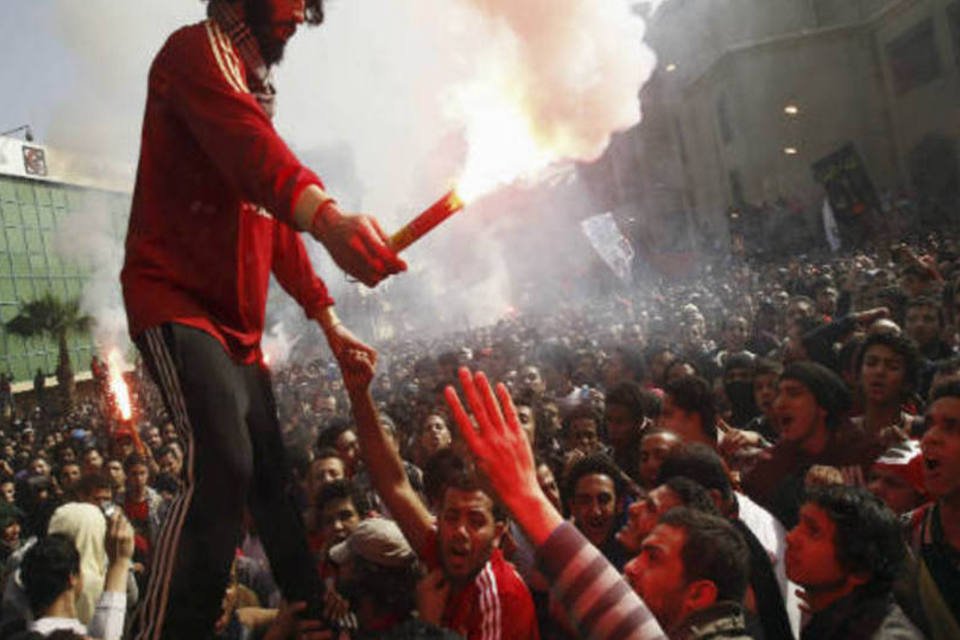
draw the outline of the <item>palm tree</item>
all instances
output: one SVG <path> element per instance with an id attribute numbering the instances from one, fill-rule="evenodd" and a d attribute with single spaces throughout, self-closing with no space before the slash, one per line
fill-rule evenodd
<path id="1" fill-rule="evenodd" d="M 73 404 L 75 385 L 67 342 L 67 338 L 73 332 L 87 332 L 91 321 L 90 317 L 81 313 L 79 299 L 60 300 L 48 292 L 38 299 L 28 302 L 21 302 L 19 313 L 4 325 L 9 333 L 23 337 L 45 336 L 57 341 L 59 350 L 56 374 L 63 410 L 68 412 Z"/>

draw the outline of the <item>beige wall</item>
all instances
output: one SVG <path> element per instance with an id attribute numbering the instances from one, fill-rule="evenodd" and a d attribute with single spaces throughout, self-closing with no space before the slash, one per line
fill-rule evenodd
<path id="1" fill-rule="evenodd" d="M 743 11 L 746 0 L 718 2 L 705 14 L 703 2 L 688 0 L 665 4 L 673 9 L 651 25 L 652 39 L 661 41 L 661 67 L 645 94 L 645 118 L 640 127 L 638 175 L 647 187 L 642 207 L 648 212 L 668 204 L 654 195 L 664 186 L 693 210 L 696 220 L 715 229 L 726 228 L 726 209 L 732 202 L 730 171 L 738 171 L 746 201 L 755 202 L 793 195 L 814 198 L 821 192 L 811 175 L 810 164 L 851 141 L 857 146 L 877 187 L 896 187 L 909 183 L 906 154 L 930 132 L 960 136 L 960 72 L 946 15 L 947 0 L 839 0 L 784 3 L 780 0 L 757 0 L 756 11 Z M 936 27 L 936 40 L 941 62 L 941 77 L 902 95 L 894 93 L 885 46 L 918 22 L 931 17 Z M 724 101 L 733 138 L 727 143 L 721 139 L 717 102 Z M 787 103 L 797 104 L 801 113 L 792 119 L 782 111 Z M 670 74 L 662 68 L 671 60 L 678 68 Z M 784 155 L 784 147 L 796 147 L 797 155 Z"/>

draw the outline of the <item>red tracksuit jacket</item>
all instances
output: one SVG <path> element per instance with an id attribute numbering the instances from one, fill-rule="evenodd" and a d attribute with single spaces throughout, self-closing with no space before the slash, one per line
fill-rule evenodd
<path id="1" fill-rule="evenodd" d="M 126 254 L 121 279 L 131 336 L 162 323 L 176 322 L 200 328 L 217 338 L 238 361 L 249 363 L 258 360 L 270 272 L 310 315 L 333 303 L 323 282 L 315 275 L 299 234 L 291 228 L 293 204 L 306 186 L 323 184 L 315 174 L 303 166 L 277 134 L 267 116 L 246 86 L 246 71 L 229 38 L 210 20 L 175 31 L 155 58 L 150 71 L 139 162 L 126 243 Z"/>

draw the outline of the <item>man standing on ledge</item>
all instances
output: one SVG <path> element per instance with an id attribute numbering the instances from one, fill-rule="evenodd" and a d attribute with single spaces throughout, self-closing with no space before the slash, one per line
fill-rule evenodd
<path id="1" fill-rule="evenodd" d="M 387 245 L 387 238 L 373 217 L 343 214 L 315 174 L 301 164 L 271 126 L 275 94 L 268 72 L 282 57 L 285 44 L 303 22 L 318 24 L 323 20 L 323 0 L 209 0 L 207 20 L 174 32 L 157 55 L 150 71 L 138 169 L 121 278 L 130 331 L 164 397 L 170 415 L 185 445 L 183 490 L 171 506 L 157 540 L 155 562 L 135 625 L 139 639 L 207 637 L 218 614 L 245 507 L 250 507 L 284 596 L 290 601 L 315 601 L 321 590 L 306 543 L 303 525 L 293 499 L 269 376 L 260 349 L 270 273 L 320 326 L 339 362 L 350 349 L 374 354 L 338 321 L 324 283 L 314 273 L 298 231 L 309 231 L 344 271 L 370 286 L 407 267 Z"/>

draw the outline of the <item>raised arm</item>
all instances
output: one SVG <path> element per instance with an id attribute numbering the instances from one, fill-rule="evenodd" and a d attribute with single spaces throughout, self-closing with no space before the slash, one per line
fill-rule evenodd
<path id="1" fill-rule="evenodd" d="M 553 594 L 558 598 L 576 626 L 581 637 L 593 640 L 633 639 L 640 640 L 665 640 L 665 636 L 652 613 L 603 555 L 584 538 L 574 526 L 565 522 L 543 493 L 537 482 L 532 450 L 520 427 L 515 410 L 506 387 L 498 383 L 495 396 L 484 374 L 473 375 L 465 368 L 460 369 L 460 380 L 474 419 L 467 414 L 454 388 L 446 387 L 446 398 L 463 437 L 474 456 L 479 471 L 537 549 L 537 563 L 550 580 Z"/>
<path id="2" fill-rule="evenodd" d="M 369 389 L 374 371 L 374 360 L 366 349 L 348 349 L 340 360 L 346 386 L 351 402 L 362 458 L 370 475 L 373 486 L 394 518 L 413 549 L 421 556 L 428 550 L 428 542 L 433 534 L 433 518 L 407 478 L 399 453 L 389 444 L 382 428 Z"/>
<path id="3" fill-rule="evenodd" d="M 127 600 L 127 581 L 134 549 L 134 534 L 132 526 L 122 513 L 118 511 L 108 522 L 108 529 L 105 541 L 105 547 L 109 561 L 104 581 L 104 589 L 98 601 L 88 628 L 89 636 L 105 640 L 121 640 L 123 633 Z"/>

